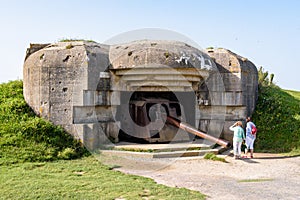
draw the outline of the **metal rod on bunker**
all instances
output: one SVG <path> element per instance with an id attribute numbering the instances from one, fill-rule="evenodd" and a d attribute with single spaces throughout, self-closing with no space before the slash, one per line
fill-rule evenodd
<path id="1" fill-rule="evenodd" d="M 204 139 L 206 139 L 216 143 L 220 145 L 225 147 L 229 147 L 230 145 L 230 143 L 226 141 L 214 137 L 204 133 L 196 129 L 190 125 L 186 123 L 180 121 L 169 116 L 167 118 L 167 122 L 168 122 L 173 125 L 192 134 L 196 135 Z"/>

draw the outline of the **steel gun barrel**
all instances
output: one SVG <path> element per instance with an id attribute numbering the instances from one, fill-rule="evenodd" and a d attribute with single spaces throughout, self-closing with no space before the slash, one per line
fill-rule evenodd
<path id="1" fill-rule="evenodd" d="M 230 143 L 226 141 L 214 137 L 204 133 L 198 130 L 192 126 L 184 122 L 182 122 L 172 117 L 168 116 L 166 121 L 173 125 L 181 129 L 190 133 L 198 136 L 204 139 L 206 139 L 216 143 L 224 147 L 229 147 L 230 145 Z"/>

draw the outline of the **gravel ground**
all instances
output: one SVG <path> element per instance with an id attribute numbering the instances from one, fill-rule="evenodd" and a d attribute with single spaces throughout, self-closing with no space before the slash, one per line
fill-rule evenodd
<path id="1" fill-rule="evenodd" d="M 263 199 L 300 199 L 300 157 L 284 157 L 274 154 L 264 154 L 256 153 L 254 159 L 246 159 L 236 160 L 229 156 L 223 155 L 227 163 L 216 161 L 206 160 L 201 157 L 169 159 L 152 159 L 128 157 L 108 157 L 102 158 L 102 162 L 114 166 L 116 170 L 126 173 L 152 178 L 158 183 L 174 187 L 183 187 L 198 191 L 206 195 L 208 199 L 233 199 L 231 200 L 240 199 L 250 200 Z"/>

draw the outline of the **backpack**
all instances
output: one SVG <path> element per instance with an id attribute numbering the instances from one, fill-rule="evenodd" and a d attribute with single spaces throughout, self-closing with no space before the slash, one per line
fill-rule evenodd
<path id="1" fill-rule="evenodd" d="M 253 135 L 255 135 L 257 132 L 257 128 L 254 126 L 252 126 L 251 133 Z"/>

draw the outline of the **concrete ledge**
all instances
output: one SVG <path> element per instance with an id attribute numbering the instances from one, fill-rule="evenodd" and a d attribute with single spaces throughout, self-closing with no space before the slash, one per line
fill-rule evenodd
<path id="1" fill-rule="evenodd" d="M 170 158 L 183 157 L 187 157 L 202 156 L 206 154 L 207 153 L 211 153 L 218 154 L 218 150 L 216 149 L 208 149 L 206 150 L 201 150 L 183 151 L 163 152 L 152 153 L 144 152 L 123 151 L 117 150 L 101 150 L 101 153 L 104 155 L 117 156 L 124 157 L 128 157 L 147 158 Z"/>
<path id="2" fill-rule="evenodd" d="M 210 148 L 212 147 L 210 145 L 199 143 L 200 144 L 194 143 L 183 143 L 160 144 L 145 144 L 125 143 L 120 143 L 113 147 L 117 150 L 138 151 L 142 151 L 155 152 L 176 151 L 195 150 L 211 149 Z"/>

